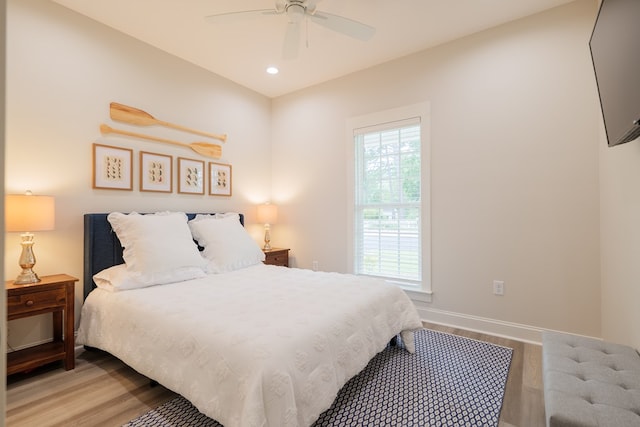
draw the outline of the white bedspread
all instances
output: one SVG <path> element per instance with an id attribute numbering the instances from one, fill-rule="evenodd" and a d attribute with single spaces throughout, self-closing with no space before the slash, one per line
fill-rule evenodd
<path id="1" fill-rule="evenodd" d="M 106 350 L 140 372 L 187 398 L 202 412 L 228 427 L 270 426 L 274 427 L 309 426 L 332 404 L 340 388 L 353 376 L 362 370 L 373 356 L 382 350 L 393 336 L 401 332 L 408 349 L 413 350 L 413 331 L 422 326 L 413 304 L 402 290 L 382 281 L 350 275 L 257 265 L 237 271 L 179 283 L 111 293 L 98 288 L 90 293 L 83 305 L 77 343 Z"/>

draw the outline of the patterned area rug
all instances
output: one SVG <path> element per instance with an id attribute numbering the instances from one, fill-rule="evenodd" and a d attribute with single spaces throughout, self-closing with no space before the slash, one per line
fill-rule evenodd
<path id="1" fill-rule="evenodd" d="M 427 329 L 416 332 L 416 352 L 413 356 L 400 347 L 389 346 L 375 357 L 360 374 L 350 380 L 339 393 L 333 405 L 319 417 L 312 427 L 341 426 L 497 426 L 503 399 L 505 386 L 512 356 L 512 349 Z M 179 426 L 222 427 L 220 423 L 203 415 L 183 397 L 178 397 L 127 423 L 124 427 L 175 427 Z"/>

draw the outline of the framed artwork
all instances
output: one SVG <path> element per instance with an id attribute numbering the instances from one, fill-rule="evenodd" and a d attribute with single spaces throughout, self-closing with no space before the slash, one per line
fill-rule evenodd
<path id="1" fill-rule="evenodd" d="M 141 151 L 140 154 L 140 191 L 159 192 L 164 192 L 171 193 L 173 189 L 172 186 L 172 164 L 173 160 L 172 156 L 160 154 Z"/>
<path id="2" fill-rule="evenodd" d="M 178 157 L 178 193 L 187 194 L 199 194 L 204 195 L 204 175 L 205 165 L 204 161 L 190 159 L 186 158 Z"/>
<path id="3" fill-rule="evenodd" d="M 213 162 L 209 162 L 209 195 L 228 196 L 232 196 L 232 168 L 230 164 L 225 164 Z"/>
<path id="4" fill-rule="evenodd" d="M 93 143 L 93 177 L 92 188 L 99 189 L 132 190 L 132 172 L 133 150 L 129 149 Z"/>

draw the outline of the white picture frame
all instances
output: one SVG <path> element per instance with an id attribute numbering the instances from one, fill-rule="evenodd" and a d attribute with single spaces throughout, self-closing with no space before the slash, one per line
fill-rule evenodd
<path id="1" fill-rule="evenodd" d="M 125 148 L 93 143 L 93 173 L 92 188 L 97 189 L 126 190 L 131 191 L 133 188 L 132 174 L 133 150 Z"/>
<path id="2" fill-rule="evenodd" d="M 232 167 L 230 164 L 226 164 L 214 162 L 209 162 L 209 195 L 222 196 L 226 196 L 230 197 L 232 194 Z"/>
<path id="3" fill-rule="evenodd" d="M 172 186 L 173 182 L 172 168 L 173 164 L 173 156 L 143 151 L 139 153 L 140 165 L 140 191 L 149 192 L 159 192 L 170 193 L 174 190 Z"/>
<path id="4" fill-rule="evenodd" d="M 178 193 L 183 194 L 195 194 L 204 195 L 205 191 L 204 187 L 205 175 L 205 162 L 203 161 L 188 158 L 178 157 L 177 161 L 178 165 Z"/>

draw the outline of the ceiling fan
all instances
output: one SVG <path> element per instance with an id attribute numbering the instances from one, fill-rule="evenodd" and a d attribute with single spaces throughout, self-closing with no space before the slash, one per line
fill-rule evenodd
<path id="1" fill-rule="evenodd" d="M 307 19 L 324 27 L 353 38 L 364 41 L 371 39 L 375 33 L 375 28 L 357 21 L 341 16 L 317 10 L 316 4 L 318 0 L 275 0 L 275 8 L 224 13 L 207 16 L 207 20 L 212 23 L 226 21 L 238 18 L 246 18 L 258 16 L 264 16 L 287 15 L 288 21 L 283 47 L 283 58 L 288 59 L 295 59 L 298 55 L 301 23 Z"/>

